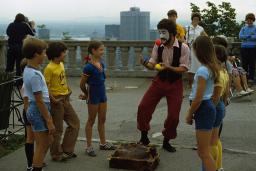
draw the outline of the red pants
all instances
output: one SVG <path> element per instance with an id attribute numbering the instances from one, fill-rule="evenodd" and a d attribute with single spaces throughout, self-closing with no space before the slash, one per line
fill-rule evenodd
<path id="1" fill-rule="evenodd" d="M 157 104 L 158 104 L 162 97 L 166 97 L 167 101 L 168 109 L 168 114 L 164 124 L 164 128 L 162 132 L 163 136 L 168 139 L 172 139 L 176 138 L 177 134 L 177 129 L 176 131 L 179 121 L 179 115 L 181 107 L 183 95 L 183 87 L 182 80 L 177 80 L 177 81 L 173 83 L 169 83 L 168 81 L 162 81 L 157 77 L 155 77 L 151 85 L 145 94 L 138 107 L 137 118 L 137 128 L 141 131 L 148 131 L 150 130 L 150 126 L 149 124 L 152 118 L 152 115 L 155 109 Z"/>

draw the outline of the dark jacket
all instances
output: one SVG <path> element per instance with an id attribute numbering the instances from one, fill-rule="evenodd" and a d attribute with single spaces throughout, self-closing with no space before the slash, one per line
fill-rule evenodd
<path id="1" fill-rule="evenodd" d="M 26 35 L 30 35 L 34 36 L 35 34 L 29 25 L 30 24 L 28 24 L 24 22 L 13 22 L 12 24 L 11 22 L 7 28 L 6 32 L 9 38 L 8 41 L 8 45 L 11 46 L 22 46 L 22 42 Z"/>

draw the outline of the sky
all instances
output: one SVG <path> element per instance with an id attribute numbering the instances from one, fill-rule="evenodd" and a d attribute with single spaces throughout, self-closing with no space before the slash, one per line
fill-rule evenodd
<path id="1" fill-rule="evenodd" d="M 190 2 L 192 2 L 203 9 L 206 5 L 206 1 L 202 0 L 2 0 L 0 7 L 0 22 L 9 22 L 13 21 L 16 14 L 21 13 L 25 14 L 29 19 L 42 22 L 43 21 L 64 22 L 68 21 L 90 23 L 101 23 L 103 22 L 107 24 L 113 23 L 114 24 L 118 24 L 120 20 L 120 11 L 128 11 L 130 7 L 134 6 L 138 7 L 143 11 L 150 11 L 150 20 L 154 22 L 158 21 L 165 17 L 168 10 L 172 9 L 176 9 L 178 13 L 178 20 L 189 20 L 191 12 L 190 7 Z M 244 16 L 249 12 L 256 13 L 256 0 L 243 0 L 247 3 L 241 3 L 242 0 L 229 0 L 233 8 L 235 8 L 237 13 L 237 18 L 239 21 L 244 19 Z M 219 4 L 223 1 L 219 0 L 210 0 L 216 4 Z"/>

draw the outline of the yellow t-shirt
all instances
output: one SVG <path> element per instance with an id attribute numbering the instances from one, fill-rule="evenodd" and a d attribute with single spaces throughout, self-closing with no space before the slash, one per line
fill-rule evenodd
<path id="1" fill-rule="evenodd" d="M 182 25 L 176 24 L 176 28 L 177 32 L 176 37 L 178 40 L 184 40 L 185 35 L 185 31 Z"/>
<path id="2" fill-rule="evenodd" d="M 220 74 L 219 79 L 215 85 L 215 87 L 218 86 L 222 88 L 220 96 L 224 96 L 223 95 L 229 82 L 229 76 L 226 70 L 220 70 Z"/>
<path id="3" fill-rule="evenodd" d="M 51 61 L 46 67 L 44 70 L 44 75 L 47 85 L 48 85 L 49 93 L 54 96 L 62 95 L 66 95 L 70 92 L 69 91 L 67 84 L 65 72 L 64 65 L 62 62 L 59 64 L 57 64 Z"/>

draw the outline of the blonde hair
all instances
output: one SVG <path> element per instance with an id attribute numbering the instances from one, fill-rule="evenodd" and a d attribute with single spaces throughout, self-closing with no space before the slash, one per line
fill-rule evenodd
<path id="1" fill-rule="evenodd" d="M 36 53 L 39 54 L 41 54 L 45 49 L 46 51 L 47 45 L 48 44 L 44 41 L 37 38 L 31 36 L 27 36 L 23 41 L 22 53 L 24 57 L 28 59 L 32 59 Z"/>

